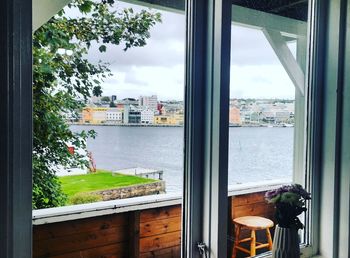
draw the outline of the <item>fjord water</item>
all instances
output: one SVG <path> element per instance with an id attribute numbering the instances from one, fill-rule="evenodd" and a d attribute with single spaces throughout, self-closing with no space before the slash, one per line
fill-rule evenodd
<path id="1" fill-rule="evenodd" d="M 96 139 L 89 139 L 87 143 L 88 150 L 92 152 L 97 168 L 116 171 L 119 169 L 139 167 L 155 169 L 164 171 L 164 179 L 166 183 L 167 192 L 180 192 L 182 185 L 183 161 L 183 127 L 137 127 L 115 126 L 87 126 L 71 126 L 73 131 L 89 130 L 94 129 L 97 133 Z M 293 128 L 265 127 L 231 127 L 229 130 L 229 185 L 251 182 L 258 182 L 264 180 L 292 178 L 293 156 Z"/>

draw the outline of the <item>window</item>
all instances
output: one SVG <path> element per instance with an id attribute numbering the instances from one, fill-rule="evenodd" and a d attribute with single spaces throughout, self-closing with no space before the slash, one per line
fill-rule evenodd
<path id="1" fill-rule="evenodd" d="M 242 207 L 239 201 L 241 196 L 233 197 L 229 206 L 232 210 L 232 220 L 238 217 L 247 216 L 260 216 L 275 220 L 273 207 L 265 202 L 263 197 L 266 190 L 277 188 L 278 184 L 295 183 L 306 185 L 306 165 L 305 161 L 306 155 L 305 149 L 306 143 L 306 115 L 305 110 L 308 92 L 307 61 L 309 39 L 308 34 L 309 1 L 305 1 L 291 4 L 291 1 L 280 2 L 242 1 L 233 1 L 232 9 L 231 42 L 230 97 L 229 112 L 229 160 L 228 179 L 229 193 L 246 184 L 256 188 L 262 199 L 256 198 L 251 200 L 247 197 L 247 207 Z M 232 239 L 236 238 L 232 230 L 228 234 Z M 259 236 L 263 242 L 267 242 L 263 234 Z M 302 237 L 302 244 L 306 240 L 304 231 Z M 267 252 L 267 248 L 258 251 Z"/>
<path id="2" fill-rule="evenodd" d="M 317 18 L 311 30 L 315 35 L 316 44 L 311 46 L 313 67 L 311 73 L 314 79 L 309 103 L 312 110 L 312 118 L 308 130 L 314 139 L 307 138 L 309 148 L 318 154 L 311 157 L 307 164 L 317 174 L 311 174 L 312 184 L 319 179 L 320 183 L 313 185 L 316 195 L 320 197 L 321 230 L 313 230 L 314 235 L 320 234 L 316 241 L 320 243 L 320 254 L 326 257 L 348 256 L 348 233 L 344 228 L 348 228 L 347 214 L 349 209 L 348 194 L 348 168 L 345 157 L 348 149 L 340 143 L 347 140 L 345 133 L 349 127 L 346 121 L 348 108 L 348 90 L 343 80 L 348 81 L 345 71 L 348 64 L 348 38 L 346 33 L 347 9 L 347 1 L 316 1 L 316 7 L 312 15 Z M 5 169 L 4 178 L 1 182 L 1 220 L 6 227 L 0 227 L 2 240 L 0 249 L 2 257 L 23 257 L 30 255 L 30 238 L 31 232 L 30 221 L 30 162 L 31 158 L 30 143 L 30 94 L 30 48 L 31 36 L 30 1 L 5 1 L 7 9 L 3 7 L 1 25 L 8 36 L 8 41 L 1 41 L 1 48 L 5 72 L 1 74 L 5 85 L 4 90 L 1 113 L 7 119 L 2 134 L 4 153 L 2 157 Z M 210 129 L 208 119 L 194 108 L 193 102 L 205 99 L 206 105 L 200 105 L 199 111 L 206 107 L 220 117 L 218 109 L 211 109 L 214 105 L 222 110 L 229 107 L 229 102 L 221 104 L 216 95 L 229 96 L 229 89 L 217 83 L 218 91 L 214 90 L 213 84 L 207 79 L 212 76 L 215 83 L 223 79 L 224 85 L 229 85 L 227 80 L 229 73 L 222 71 L 222 66 L 210 66 L 224 64 L 229 68 L 229 61 L 225 55 L 220 55 L 222 44 L 229 39 L 224 31 L 228 31 L 232 23 L 224 18 L 230 16 L 230 8 L 221 1 L 217 1 L 215 5 L 196 5 L 192 2 L 188 3 L 190 21 L 196 23 L 189 23 L 189 48 L 188 63 L 195 66 L 188 67 L 188 81 L 193 95 L 201 98 L 187 99 L 192 112 L 186 111 L 188 115 L 194 113 L 199 116 L 188 116 L 185 135 L 191 137 L 187 140 L 186 155 L 193 158 L 187 161 L 187 170 L 196 173 L 191 167 L 206 169 L 208 165 L 201 167 L 197 165 L 206 160 L 202 154 L 206 154 L 218 144 L 223 156 L 227 154 L 224 144 L 229 115 L 228 111 L 223 117 L 223 127 L 218 119 Z M 211 256 L 219 255 L 223 248 L 217 241 L 225 232 L 217 214 L 225 216 L 225 209 L 219 201 L 227 198 L 219 195 L 218 186 L 225 185 L 225 165 L 219 166 L 214 153 L 219 153 L 217 149 L 209 154 L 211 170 L 199 175 L 212 176 L 208 187 L 208 179 L 197 177 L 200 190 L 191 188 L 192 181 L 187 180 L 185 202 L 187 208 L 192 207 L 192 212 L 185 213 L 192 226 L 185 227 L 186 243 L 185 253 L 201 239 L 210 246 Z M 208 137 L 202 137 L 205 132 L 211 137 L 213 145 L 207 150 Z M 20 55 L 12 56 L 19 49 L 23 50 Z M 193 127 L 203 129 L 198 131 L 190 133 Z M 13 191 L 14 184 L 20 185 L 17 191 Z M 200 84 L 203 75 L 207 85 Z M 221 160 L 227 165 L 227 159 L 221 156 Z M 17 16 L 11 16 L 14 12 L 22 14 Z M 223 130 L 221 136 L 216 127 Z M 216 174 L 210 172 L 216 166 Z M 208 240 L 202 236 L 212 235 Z M 206 46 L 209 53 L 202 51 Z M 11 27 L 7 25 L 9 21 L 13 22 Z M 205 112 L 211 120 L 210 112 Z M 199 222 L 190 218 L 200 218 Z M 190 179 L 193 175 L 184 175 Z M 216 44 L 213 40 L 214 31 Z M 204 46 L 204 42 L 211 43 Z"/>
<path id="3" fill-rule="evenodd" d="M 106 18 L 105 22 L 109 24 L 105 31 L 114 30 L 114 22 L 123 29 L 120 37 L 120 30 L 113 31 L 113 37 L 117 37 L 120 43 L 111 44 L 98 29 L 94 31 L 103 39 L 90 41 L 85 50 L 83 60 L 93 65 L 108 63 L 111 76 L 103 77 L 85 75 L 90 81 L 101 80 L 102 96 L 88 96 L 85 100 L 77 93 L 75 97 L 84 103 L 75 111 L 82 114 L 73 122 L 65 121 L 73 133 L 84 134 L 92 130 L 96 133 L 95 137 L 80 139 L 83 143 L 72 141 L 72 155 L 85 155 L 89 165 L 89 170 L 61 165 L 57 175 L 63 191 L 68 197 L 67 201 L 59 203 L 55 216 L 49 216 L 52 210 L 34 210 L 34 237 L 44 231 L 53 232 L 53 236 L 47 236 L 39 240 L 34 238 L 34 257 L 59 255 L 64 256 L 75 255 L 77 251 L 89 255 L 91 248 L 104 255 L 141 256 L 171 254 L 175 257 L 180 257 L 181 230 L 181 206 L 183 175 L 184 76 L 185 16 L 178 1 L 175 6 L 152 5 L 142 1 L 135 3 L 119 3 L 112 6 L 104 5 L 118 17 L 112 23 Z M 90 24 L 94 24 L 101 13 L 95 13 L 95 4 L 86 14 L 78 8 L 66 7 L 64 16 L 84 27 L 84 20 L 93 17 Z M 81 54 L 79 46 L 86 46 L 82 39 L 89 34 L 89 30 L 79 30 L 70 42 L 80 41 L 71 55 L 65 56 L 68 50 L 61 50 L 67 60 Z M 83 232 L 96 236 L 100 240 L 86 241 L 81 239 Z M 64 79 L 57 82 L 59 92 L 70 86 Z M 74 81 L 79 74 L 79 70 L 71 79 L 74 86 L 78 87 L 87 81 Z M 37 51 L 37 34 L 45 38 L 40 29 L 35 34 L 35 51 Z M 91 212 L 91 207 L 99 207 L 101 217 Z M 65 18 L 56 16 L 56 22 L 64 26 Z M 66 230 L 72 222 L 77 230 L 73 232 Z M 111 201 L 118 208 L 110 214 Z M 64 248 L 68 238 L 72 239 L 70 247 Z M 126 45 L 134 43 L 133 47 L 124 51 Z M 36 137 L 41 126 L 35 126 Z M 70 222 L 70 214 L 75 214 L 75 218 Z M 35 124 L 40 124 L 40 119 L 36 119 Z M 71 100 L 68 91 L 66 99 Z M 157 241 L 157 245 L 149 244 Z M 62 143 L 58 136 L 57 142 Z M 83 145 L 86 144 L 87 154 Z M 52 95 L 58 94 L 54 90 Z"/>

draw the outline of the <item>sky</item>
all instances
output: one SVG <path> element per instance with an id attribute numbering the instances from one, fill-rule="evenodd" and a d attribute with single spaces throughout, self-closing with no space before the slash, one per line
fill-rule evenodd
<path id="1" fill-rule="evenodd" d="M 151 30 L 151 36 L 145 47 L 132 48 L 124 52 L 121 46 L 109 46 L 106 53 L 100 53 L 96 47 L 92 48 L 89 54 L 89 59 L 94 62 L 100 60 L 110 63 L 110 68 L 113 75 L 102 84 L 104 95 L 117 95 L 118 99 L 129 97 L 137 98 L 141 95 L 151 95 L 156 94 L 160 100 L 184 100 L 184 73 L 185 51 L 185 15 L 163 11 L 159 11 L 162 17 L 162 23 L 157 23 Z M 263 34 L 262 31 L 235 25 L 231 25 L 231 37 L 230 98 L 281 98 L 294 99 L 295 87 Z M 142 7 L 129 4 L 118 2 L 118 8 L 131 7 L 136 11 Z M 295 46 L 290 45 L 291 50 L 295 53 Z"/>

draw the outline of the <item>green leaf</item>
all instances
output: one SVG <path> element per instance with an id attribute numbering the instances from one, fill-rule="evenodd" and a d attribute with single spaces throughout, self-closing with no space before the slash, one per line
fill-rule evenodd
<path id="1" fill-rule="evenodd" d="M 79 10 L 83 13 L 89 13 L 91 10 L 92 6 L 92 2 L 88 1 L 85 1 L 84 3 L 79 6 Z"/>
<path id="2" fill-rule="evenodd" d="M 101 45 L 99 48 L 99 51 L 102 52 L 106 52 L 106 46 L 105 45 Z"/>

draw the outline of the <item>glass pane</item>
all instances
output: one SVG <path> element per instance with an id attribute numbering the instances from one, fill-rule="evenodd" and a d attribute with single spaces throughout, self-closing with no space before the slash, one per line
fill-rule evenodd
<path id="1" fill-rule="evenodd" d="M 231 241 L 229 245 L 230 253 L 234 250 L 236 257 L 245 257 L 242 249 L 232 248 L 236 246 L 241 246 L 249 251 L 251 255 L 255 253 L 249 246 L 249 241 L 238 244 L 235 240 L 250 236 L 250 230 L 237 231 L 239 220 L 245 216 L 257 216 L 269 219 L 276 224 L 273 205 L 266 202 L 264 196 L 267 190 L 277 188 L 285 184 L 296 183 L 304 184 L 304 169 L 305 165 L 304 156 L 304 132 L 306 79 L 308 12 L 308 1 L 246 1 L 234 0 L 232 8 L 231 43 L 230 113 L 229 120 L 230 124 L 229 133 L 229 173 L 228 178 L 230 207 L 231 211 L 229 234 Z M 269 243 L 266 231 L 262 230 L 257 233 L 257 242 Z M 257 249 L 256 254 L 268 251 L 269 247 Z M 273 238 L 274 226 L 271 230 Z"/>
<path id="2" fill-rule="evenodd" d="M 34 200 L 33 257 L 180 257 L 181 229 L 181 208 L 183 173 L 184 69 L 186 20 L 183 1 L 174 0 L 153 4 L 143 1 L 130 1 L 134 4 L 117 1 L 73 1 L 61 12 L 34 33 L 34 154 Z"/>

